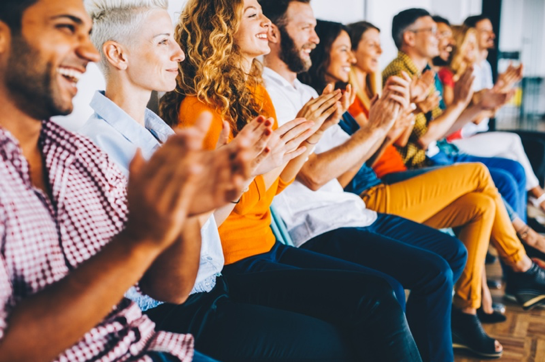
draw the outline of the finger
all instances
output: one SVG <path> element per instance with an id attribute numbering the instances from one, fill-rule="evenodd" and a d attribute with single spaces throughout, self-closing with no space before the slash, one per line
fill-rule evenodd
<path id="1" fill-rule="evenodd" d="M 293 120 L 288 122 L 274 131 L 277 134 L 281 137 L 283 137 L 287 132 L 301 124 L 305 122 L 309 122 L 304 118 L 297 118 Z"/>
<path id="2" fill-rule="evenodd" d="M 131 177 L 132 176 L 136 177 L 141 171 L 145 164 L 145 161 L 142 155 L 141 149 L 137 148 L 136 152 L 133 158 L 129 164 L 129 181 Z"/>
<path id="3" fill-rule="evenodd" d="M 225 145 L 229 142 L 228 141 L 230 131 L 230 127 L 228 122 L 224 120 L 222 122 L 222 129 L 220 135 L 216 144 L 216 149 Z"/>
<path id="4" fill-rule="evenodd" d="M 285 154 L 284 159 L 283 157 L 283 162 L 286 163 L 295 158 L 301 155 L 307 150 L 307 146 L 305 145 L 299 147 L 293 151 Z"/>
<path id="5" fill-rule="evenodd" d="M 304 132 L 300 134 L 296 137 L 286 143 L 286 148 L 288 151 L 286 152 L 292 152 L 300 146 L 302 142 L 303 142 L 307 139 L 312 135 L 314 134 L 314 130 L 309 129 Z"/>
<path id="6" fill-rule="evenodd" d="M 335 87 L 334 83 L 328 83 L 322 92 L 322 95 L 327 94 L 329 94 L 333 92 L 335 88 Z"/>
<path id="7" fill-rule="evenodd" d="M 314 124 L 315 123 L 311 121 L 307 121 L 303 123 L 302 123 L 291 129 L 282 136 L 281 137 L 283 142 L 286 144 L 295 139 L 299 136 L 312 128 Z"/>

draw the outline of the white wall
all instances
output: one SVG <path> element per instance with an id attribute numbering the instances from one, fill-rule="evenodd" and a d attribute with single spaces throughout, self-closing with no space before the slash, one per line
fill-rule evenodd
<path id="1" fill-rule="evenodd" d="M 467 15 L 481 13 L 481 0 L 461 0 L 457 1 L 447 0 L 339 0 L 312 0 L 311 4 L 317 18 L 346 23 L 362 20 L 369 21 L 381 29 L 383 48 L 384 52 L 381 58 L 381 67 L 384 68 L 398 53 L 391 36 L 391 24 L 393 16 L 402 10 L 412 7 L 424 8 L 434 14 L 440 14 L 455 23 L 463 21 Z M 65 117 L 57 117 L 57 121 L 69 129 L 74 130 L 78 129 L 88 118 L 92 114 L 92 110 L 88 105 L 96 89 L 104 89 L 104 80 L 96 65 L 90 65 L 86 74 L 78 85 L 78 95 L 74 100 L 75 109 L 72 115 Z M 169 0 L 169 12 L 175 23 L 178 18 L 180 12 L 187 0 Z M 519 0 L 503 0 L 506 1 L 519 2 Z"/>

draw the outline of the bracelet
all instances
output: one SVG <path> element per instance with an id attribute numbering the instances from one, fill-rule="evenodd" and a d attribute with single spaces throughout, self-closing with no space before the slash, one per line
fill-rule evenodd
<path id="1" fill-rule="evenodd" d="M 235 201 L 230 201 L 230 203 L 237 204 L 239 203 L 242 197 L 242 195 L 248 191 L 249 191 L 249 186 L 246 186 L 242 191 L 241 195 L 239 199 Z"/>
<path id="2" fill-rule="evenodd" d="M 517 234 L 523 239 L 524 239 L 530 230 L 530 227 L 527 225 L 526 225 L 521 229 L 523 230 L 517 231 Z"/>

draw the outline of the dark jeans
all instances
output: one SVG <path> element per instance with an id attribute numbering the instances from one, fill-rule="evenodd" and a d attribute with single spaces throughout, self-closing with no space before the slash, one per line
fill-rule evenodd
<path id="1" fill-rule="evenodd" d="M 225 268 L 226 276 L 218 278 L 218 285 L 209 293 L 201 293 L 190 296 L 187 302 L 179 306 L 166 304 L 146 312 L 157 324 L 159 329 L 183 333 L 192 333 L 195 337 L 197 349 L 219 360 L 226 362 L 326 361 L 333 362 L 378 361 L 421 361 L 416 345 L 410 333 L 404 314 L 389 285 L 382 278 L 357 272 L 292 268 L 278 269 L 240 274 L 232 265 Z M 277 244 L 274 249 L 298 249 Z M 315 253 L 299 250 L 311 256 Z"/>
<path id="2" fill-rule="evenodd" d="M 407 304 L 406 313 L 409 325 L 424 361 L 453 361 L 453 355 L 450 316 L 453 285 L 464 269 L 468 251 L 460 241 L 436 230 L 394 215 L 378 214 L 378 218 L 371 226 L 358 228 L 342 228 L 323 234 L 308 241 L 301 247 L 369 267 L 383 272 L 395 278 L 406 288 L 411 290 Z"/>
<path id="3" fill-rule="evenodd" d="M 492 178 L 498 190 L 504 199 L 514 210 L 523 221 L 526 222 L 526 205 L 527 207 L 526 178 L 524 168 L 518 162 L 509 159 L 494 157 L 482 157 L 474 156 L 462 153 L 452 155 L 448 155 L 444 152 L 440 152 L 430 159 L 437 165 L 450 165 L 455 163 L 470 162 L 480 162 L 484 164 L 488 167 Z"/>
<path id="4" fill-rule="evenodd" d="M 391 173 L 383 176 L 381 179 L 385 184 L 393 184 L 404 181 L 419 176 L 423 174 L 440 168 L 445 166 L 434 166 L 430 167 L 425 167 L 423 168 L 410 170 Z"/>
<path id="5" fill-rule="evenodd" d="M 167 353 L 159 352 L 155 352 L 150 354 L 150 356 L 154 362 L 179 362 L 179 360 L 171 355 Z M 203 355 L 195 350 L 195 353 L 193 357 L 192 362 L 218 362 L 218 361 Z"/>

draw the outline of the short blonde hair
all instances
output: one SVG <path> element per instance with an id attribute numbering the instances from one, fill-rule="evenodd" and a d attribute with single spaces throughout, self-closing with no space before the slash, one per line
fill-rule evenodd
<path id="1" fill-rule="evenodd" d="M 101 55 L 101 60 L 99 64 L 103 72 L 107 75 L 108 65 L 102 50 L 103 45 L 108 41 L 114 41 L 129 46 L 133 44 L 136 33 L 141 23 L 151 10 L 158 9 L 168 10 L 168 0 L 85 0 L 85 6 L 89 14 L 93 21 L 93 28 L 91 34 L 91 40 Z"/>

